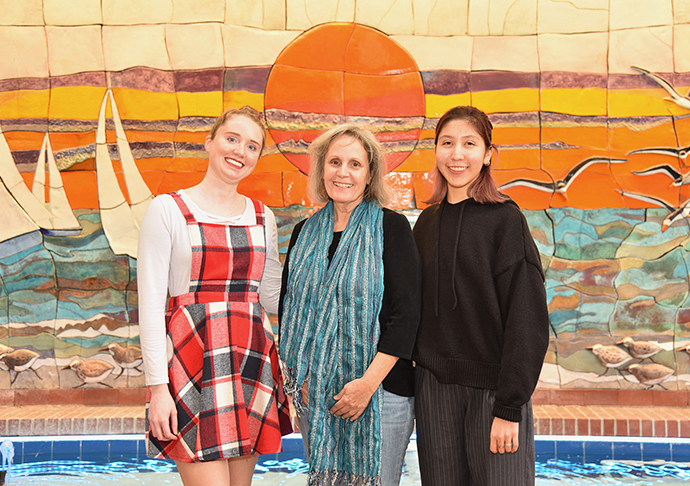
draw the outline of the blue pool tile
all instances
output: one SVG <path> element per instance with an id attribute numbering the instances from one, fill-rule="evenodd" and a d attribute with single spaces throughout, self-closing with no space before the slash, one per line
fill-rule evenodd
<path id="1" fill-rule="evenodd" d="M 584 455 L 584 446 L 582 441 L 576 440 L 578 441 L 561 441 L 556 443 L 556 459 L 561 460 L 567 460 L 573 462 L 582 462 Z"/>
<path id="2" fill-rule="evenodd" d="M 80 460 L 85 461 L 90 461 L 100 463 L 109 462 L 109 441 L 103 440 L 86 440 L 82 442 L 82 450 Z"/>
<path id="3" fill-rule="evenodd" d="M 22 463 L 28 463 L 46 461 L 52 460 L 52 442 L 44 442 L 28 442 L 24 443 Z"/>
<path id="4" fill-rule="evenodd" d="M 535 457 L 537 461 L 541 462 L 545 462 L 551 459 L 555 459 L 556 455 L 556 441 L 552 440 L 539 440 L 535 442 Z"/>
<path id="5" fill-rule="evenodd" d="M 675 462 L 690 462 L 690 443 L 685 443 L 681 444 L 677 443 L 673 443 L 671 446 L 671 460 Z"/>
<path id="6" fill-rule="evenodd" d="M 635 461 L 642 461 L 642 448 L 640 443 L 630 442 L 620 442 L 614 444 L 613 451 L 613 456 L 614 460 L 618 461 L 622 460 Z"/>
<path id="7" fill-rule="evenodd" d="M 613 458 L 613 450 L 614 444 L 610 441 L 588 441 L 584 443 L 584 463 L 597 463 L 603 460 L 609 460 Z"/>
<path id="8" fill-rule="evenodd" d="M 137 459 L 140 461 L 144 460 L 148 458 L 147 453 L 147 449 L 146 442 L 145 440 L 141 440 L 137 442 Z"/>
<path id="9" fill-rule="evenodd" d="M 53 460 L 73 460 L 81 455 L 81 441 L 75 440 L 66 440 L 64 441 L 59 441 L 53 442 Z"/>
<path id="10" fill-rule="evenodd" d="M 137 457 L 138 447 L 137 441 L 133 440 L 114 440 L 110 442 L 110 462 L 121 461 L 129 461 L 136 460 Z"/>
<path id="11" fill-rule="evenodd" d="M 661 460 L 668 461 L 672 460 L 671 443 L 655 442 L 646 442 L 642 444 L 642 461 L 648 461 Z"/>

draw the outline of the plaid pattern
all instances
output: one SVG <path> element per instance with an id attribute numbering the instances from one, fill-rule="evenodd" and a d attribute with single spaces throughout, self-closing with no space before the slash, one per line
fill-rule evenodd
<path id="1" fill-rule="evenodd" d="M 169 386 L 177 407 L 180 438 L 169 442 L 162 442 L 147 434 L 149 456 L 188 462 L 207 461 L 253 454 L 267 454 L 281 451 L 281 436 L 292 431 L 273 335 L 263 325 L 265 314 L 259 302 L 258 290 L 265 263 L 264 209 L 262 203 L 253 200 L 258 224 L 248 227 L 198 223 L 178 194 L 172 194 L 187 222 L 192 246 L 192 268 L 189 293 L 170 298 L 166 317 L 169 345 Z"/>

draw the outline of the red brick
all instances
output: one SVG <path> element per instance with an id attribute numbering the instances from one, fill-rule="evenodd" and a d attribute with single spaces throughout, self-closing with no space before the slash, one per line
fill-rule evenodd
<path id="1" fill-rule="evenodd" d="M 0 390 L 0 406 L 15 406 L 15 394 L 14 390 Z"/>
<path id="2" fill-rule="evenodd" d="M 135 419 L 132 417 L 126 417 L 122 419 L 122 433 L 125 434 L 131 434 L 135 433 Z"/>
<path id="3" fill-rule="evenodd" d="M 110 434 L 122 434 L 122 418 L 110 418 L 109 431 Z"/>
<path id="4" fill-rule="evenodd" d="M 87 435 L 93 435 L 98 434 L 98 428 L 97 430 L 98 423 L 96 418 L 90 417 L 85 419 L 84 418 L 83 429 L 83 433 Z M 76 426 L 76 419 L 75 424 Z"/>
<path id="5" fill-rule="evenodd" d="M 146 388 L 119 388 L 118 391 L 118 404 L 123 405 L 144 405 L 146 402 Z"/>
<path id="6" fill-rule="evenodd" d="M 539 421 L 539 425 L 538 434 L 541 435 L 550 435 L 552 434 L 551 429 L 551 419 L 549 418 L 541 418 Z"/>
<path id="7" fill-rule="evenodd" d="M 563 435 L 564 433 L 564 428 L 563 419 L 561 418 L 553 418 L 551 421 L 551 433 L 554 435 Z"/>
<path id="8" fill-rule="evenodd" d="M 590 406 L 594 405 L 597 406 L 615 406 L 619 405 L 619 390 L 584 390 L 583 393 L 584 404 Z"/>
<path id="9" fill-rule="evenodd" d="M 84 397 L 84 405 L 114 405 L 118 403 L 119 397 L 118 389 L 95 389 L 91 389 L 85 390 Z"/>
<path id="10" fill-rule="evenodd" d="M 533 405 L 550 404 L 551 402 L 550 394 L 550 390 L 536 389 L 531 398 Z"/>
<path id="11" fill-rule="evenodd" d="M 618 418 L 620 419 L 616 419 L 616 436 L 628 436 L 629 431 L 628 430 L 628 420 L 626 419 L 622 419 Z"/>
<path id="12" fill-rule="evenodd" d="M 690 421 L 686 420 L 681 420 L 680 423 L 680 437 L 686 438 L 690 438 Z M 10 435 L 9 430 L 8 431 L 8 435 Z"/>
<path id="13" fill-rule="evenodd" d="M 667 436 L 670 437 L 679 437 L 679 424 L 678 420 L 673 419 L 669 419 L 666 424 L 667 428 Z"/>
<path id="14" fill-rule="evenodd" d="M 589 419 L 587 418 L 581 418 L 577 419 L 577 435 L 580 435 L 585 436 L 589 435 Z"/>
<path id="15" fill-rule="evenodd" d="M 51 403 L 49 395 L 51 390 L 41 389 L 22 389 L 20 390 L 15 390 L 15 406 L 40 405 L 46 405 Z"/>
<path id="16" fill-rule="evenodd" d="M 654 436 L 657 437 L 668 437 L 667 433 L 666 420 L 664 419 L 662 420 L 657 420 L 653 421 L 654 429 Z"/>
<path id="17" fill-rule="evenodd" d="M 97 421 L 97 433 L 100 434 L 109 434 L 110 432 L 110 419 L 108 418 L 98 418 Z"/>
<path id="18" fill-rule="evenodd" d="M 146 433 L 146 429 L 145 420 L 144 418 L 137 418 L 136 421 L 136 433 Z"/>
<path id="19" fill-rule="evenodd" d="M 615 420 L 613 419 L 604 419 L 603 422 L 603 435 L 606 436 L 615 436 Z"/>
<path id="20" fill-rule="evenodd" d="M 653 396 L 651 390 L 619 390 L 618 393 L 619 406 L 653 406 Z"/>
<path id="21" fill-rule="evenodd" d="M 556 405 L 585 405 L 584 398 L 584 390 L 551 390 L 550 397 L 551 395 L 551 404 Z"/>
<path id="22" fill-rule="evenodd" d="M 653 405 L 659 407 L 688 407 L 688 395 L 687 391 L 671 390 L 652 390 Z"/>
<path id="23" fill-rule="evenodd" d="M 45 419 L 35 419 L 34 421 L 33 419 L 32 435 L 37 435 L 41 436 L 46 435 L 45 430 Z"/>
<path id="24" fill-rule="evenodd" d="M 564 425 L 563 434 L 566 435 L 576 435 L 576 419 L 572 418 L 568 418 L 564 419 Z"/>
<path id="25" fill-rule="evenodd" d="M 19 422 L 21 422 L 17 419 L 9 419 L 11 420 L 7 420 L 7 435 L 10 436 L 18 436 L 19 434 Z"/>
<path id="26" fill-rule="evenodd" d="M 84 405 L 85 389 L 54 389 L 49 392 L 50 399 L 50 403 L 54 405 Z"/>
<path id="27" fill-rule="evenodd" d="M 7 423 L 8 421 L 4 419 L 3 419 L 1 420 L 0 421 L 0 437 L 2 436 L 9 435 L 7 431 Z"/>
<path id="28" fill-rule="evenodd" d="M 590 435 L 595 436 L 601 436 L 602 434 L 602 420 L 598 419 L 594 419 L 590 420 Z"/>
<path id="29" fill-rule="evenodd" d="M 19 421 L 19 424 L 18 435 L 23 436 L 29 436 L 31 435 L 32 427 L 32 420 L 27 420 L 23 419 Z"/>
<path id="30" fill-rule="evenodd" d="M 654 435 L 654 429 L 653 422 L 650 420 L 641 420 L 641 436 L 646 437 L 653 437 Z"/>

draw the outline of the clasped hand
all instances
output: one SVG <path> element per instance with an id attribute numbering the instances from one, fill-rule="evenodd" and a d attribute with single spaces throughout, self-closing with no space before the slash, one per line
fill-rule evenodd
<path id="1" fill-rule="evenodd" d="M 331 413 L 339 417 L 347 419 L 348 418 L 352 421 L 357 420 L 362 414 L 367 407 L 377 387 L 373 387 L 364 380 L 360 378 L 347 383 L 338 394 L 334 396 L 336 403 L 330 410 Z"/>

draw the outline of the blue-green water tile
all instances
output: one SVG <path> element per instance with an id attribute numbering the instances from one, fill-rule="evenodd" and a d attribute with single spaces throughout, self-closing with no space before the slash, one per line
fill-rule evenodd
<path id="1" fill-rule="evenodd" d="M 543 255 L 549 258 L 553 256 L 555 251 L 554 238 L 554 228 L 552 220 L 548 216 L 546 211 L 540 210 L 536 211 L 522 210 L 528 223 L 531 233 L 539 251 Z"/>
<path id="2" fill-rule="evenodd" d="M 59 301 L 57 312 L 58 319 L 63 319 L 79 321 L 91 320 L 101 315 L 105 317 L 117 316 L 117 319 L 126 322 L 126 310 L 123 306 L 108 305 L 97 308 L 84 309 L 79 302 L 75 302 Z"/>
<path id="3" fill-rule="evenodd" d="M 110 288 L 105 289 L 90 291 L 73 290 L 69 289 L 60 291 L 59 295 L 61 303 L 66 302 L 77 304 L 83 309 L 98 312 L 102 310 L 109 312 L 125 311 L 126 307 L 125 296 L 127 292 Z"/>
<path id="4" fill-rule="evenodd" d="M 602 334 L 608 332 L 609 328 L 608 322 L 612 313 L 615 308 L 615 303 L 613 299 L 605 297 L 595 297 L 582 295 L 579 304 L 568 312 L 564 310 L 558 313 L 551 313 L 551 323 L 559 337 L 564 337 L 564 334 L 571 335 L 582 334 Z"/>
<path id="5" fill-rule="evenodd" d="M 38 284 L 34 283 L 30 284 L 26 282 L 26 278 L 34 278 L 41 282 L 45 282 L 49 280 L 54 281 L 55 273 L 55 267 L 52 260 L 46 252 L 34 252 L 23 259 L 11 265 L 0 265 L 0 271 L 4 279 L 4 282 L 9 292 L 25 288 L 37 288 Z M 26 287 L 30 285 L 33 287 Z"/>
<path id="6" fill-rule="evenodd" d="M 644 296 L 635 299 L 627 300 L 617 300 L 615 311 L 611 318 L 610 329 L 613 334 L 621 336 L 631 332 L 635 333 L 656 334 L 673 333 L 675 325 L 675 309 L 656 304 L 653 299 Z"/>
<path id="7" fill-rule="evenodd" d="M 618 258 L 627 257 L 634 257 L 646 260 L 653 260 L 662 256 L 677 247 L 687 243 L 690 237 L 686 228 L 669 228 L 663 233 L 661 225 L 653 221 L 647 221 L 636 226 L 631 234 L 623 242 L 616 255 Z"/>
<path id="8" fill-rule="evenodd" d="M 9 303 L 8 313 L 10 322 L 31 323 L 36 323 L 56 318 L 57 299 L 50 292 L 45 292 L 25 291 L 23 290 L 9 293 L 8 297 Z"/>
<path id="9" fill-rule="evenodd" d="M 76 262 L 56 262 L 58 283 L 61 288 L 91 289 L 101 289 L 111 287 L 122 289 L 126 287 L 129 280 L 129 271 L 126 266 L 113 262 Z"/>
<path id="10" fill-rule="evenodd" d="M 300 221 L 307 217 L 312 208 L 308 208 L 300 205 L 293 205 L 283 208 L 271 208 L 275 216 L 278 229 L 278 245 L 280 253 L 286 253 L 289 242 L 294 226 Z"/>
<path id="11" fill-rule="evenodd" d="M 0 242 L 0 261 L 12 256 L 37 247 L 41 247 L 42 243 L 42 236 L 40 231 L 33 231 L 2 242 Z"/>

